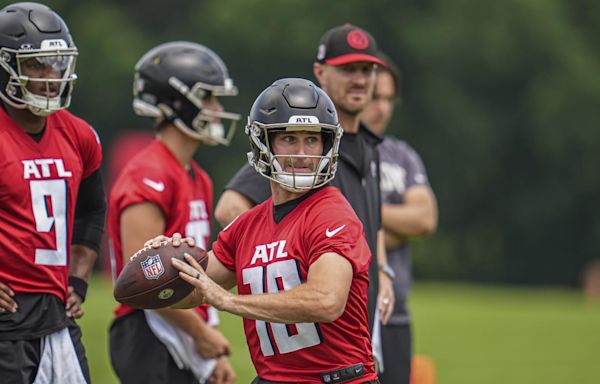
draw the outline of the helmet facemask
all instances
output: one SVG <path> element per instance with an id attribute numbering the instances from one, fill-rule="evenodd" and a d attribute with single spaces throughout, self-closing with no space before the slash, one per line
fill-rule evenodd
<path id="1" fill-rule="evenodd" d="M 212 96 L 218 97 L 227 96 L 236 96 L 238 92 L 231 79 L 225 79 L 224 86 L 218 86 L 197 82 L 191 89 L 176 77 L 170 77 L 168 82 L 182 97 L 169 103 L 158 103 L 156 107 L 153 100 L 146 102 L 138 98 L 134 98 L 134 109 L 138 115 L 154 117 L 160 120 L 168 119 L 185 134 L 208 145 L 229 145 L 234 134 L 237 122 L 240 118 L 239 114 L 222 111 L 214 111 L 205 107 L 205 101 Z M 221 122 L 224 120 L 228 121 L 227 127 Z M 144 81 L 136 78 L 135 87 L 136 82 Z"/>
<path id="2" fill-rule="evenodd" d="M 0 67 L 9 74 L 5 89 L 0 90 L 0 96 L 4 102 L 15 108 L 22 109 L 28 108 L 33 114 L 40 116 L 46 116 L 52 113 L 69 107 L 74 83 L 77 78 L 75 71 L 76 57 L 78 53 L 75 47 L 69 49 L 65 40 L 43 40 L 41 49 L 22 49 L 16 50 L 4 47 L 0 49 Z M 51 77 L 42 77 L 51 73 L 56 75 Z"/>
<path id="3" fill-rule="evenodd" d="M 184 96 L 187 101 L 194 107 L 190 108 L 185 108 L 178 113 L 179 117 L 174 119 L 174 124 L 186 134 L 208 145 L 229 145 L 235 131 L 237 121 L 240 119 L 240 115 L 223 111 L 215 111 L 205 108 L 204 101 L 211 97 L 236 96 L 238 92 L 231 79 L 225 79 L 224 86 L 215 86 L 199 82 L 195 83 L 191 89 L 175 77 L 169 78 L 169 84 Z M 228 127 L 226 128 L 222 121 L 224 120 L 228 121 Z"/>
<path id="4" fill-rule="evenodd" d="M 339 125 L 319 124 L 315 116 L 306 116 L 307 121 L 312 121 L 308 124 L 264 124 L 257 122 L 249 122 L 246 128 L 246 132 L 249 136 L 252 150 L 248 154 L 248 160 L 258 173 L 279 184 L 284 188 L 292 192 L 297 192 L 309 190 L 320 187 L 332 180 L 337 169 L 337 163 L 340 139 L 343 131 Z M 323 145 L 323 152 L 318 155 L 309 155 L 305 154 L 297 155 L 290 154 L 282 155 L 276 155 L 272 148 L 272 137 L 279 132 L 320 132 Z M 310 165 L 312 172 L 297 173 L 295 170 L 300 160 L 304 166 Z M 286 171 L 286 168 L 291 168 L 291 171 Z M 316 162 L 310 160 L 316 158 Z"/>
<path id="5" fill-rule="evenodd" d="M 146 53 L 136 64 L 133 86 L 133 107 L 137 115 L 155 118 L 161 127 L 167 123 L 175 126 L 183 133 L 193 139 L 209 145 L 229 145 L 235 131 L 235 124 L 240 119 L 240 115 L 223 111 L 216 98 L 223 96 L 237 96 L 237 89 L 228 74 L 226 66 L 217 54 L 203 45 L 185 41 L 173 41 L 156 46 Z"/>

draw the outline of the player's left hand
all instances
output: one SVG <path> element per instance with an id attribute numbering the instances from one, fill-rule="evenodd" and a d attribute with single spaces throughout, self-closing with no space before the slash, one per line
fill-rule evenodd
<path id="1" fill-rule="evenodd" d="M 161 244 L 165 242 L 171 242 L 174 247 L 177 247 L 186 242 L 189 247 L 195 247 L 195 241 L 193 237 L 187 237 L 183 238 L 181 234 L 176 232 L 172 237 L 168 237 L 164 235 L 160 235 L 156 237 L 145 242 L 144 247 L 160 248 Z"/>
<path id="2" fill-rule="evenodd" d="M 68 289 L 68 294 L 66 306 L 66 312 L 67 317 L 71 317 L 77 319 L 81 318 L 83 316 L 84 312 L 82 308 L 82 300 L 80 296 L 75 292 L 73 287 L 69 286 Z"/>
<path id="3" fill-rule="evenodd" d="M 213 372 L 211 376 L 208 381 L 209 384 L 230 384 L 234 382 L 236 378 L 235 372 L 229 362 L 227 357 L 223 356 L 223 357 L 218 358 L 217 363 Z"/>
<path id="4" fill-rule="evenodd" d="M 232 295 L 231 293 L 224 289 L 210 278 L 196 260 L 188 254 L 184 253 L 185 262 L 175 258 L 171 259 L 172 265 L 180 271 L 179 275 L 184 280 L 195 287 L 195 289 L 190 296 L 202 298 L 202 302 L 193 304 L 209 304 L 220 310 L 224 310 L 225 305 Z"/>
<path id="5" fill-rule="evenodd" d="M 391 317 L 393 310 L 395 302 L 395 298 L 392 281 L 387 275 L 380 273 L 379 276 L 379 290 L 378 294 L 377 307 L 379 312 L 381 323 L 384 325 L 386 325 Z"/>

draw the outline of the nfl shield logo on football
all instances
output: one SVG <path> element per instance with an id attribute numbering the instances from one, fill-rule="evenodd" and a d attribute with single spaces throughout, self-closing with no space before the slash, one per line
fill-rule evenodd
<path id="1" fill-rule="evenodd" d="M 148 256 L 145 260 L 141 261 L 142 270 L 146 278 L 146 279 L 150 280 L 157 279 L 163 274 L 165 270 L 159 255 L 154 255 Z"/>

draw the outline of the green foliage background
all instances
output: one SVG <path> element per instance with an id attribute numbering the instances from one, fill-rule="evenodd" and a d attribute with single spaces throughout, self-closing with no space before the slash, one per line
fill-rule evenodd
<path id="1" fill-rule="evenodd" d="M 100 132 L 107 157 L 114 141 L 124 130 L 150 128 L 150 123 L 135 117 L 131 109 L 131 89 L 133 66 L 142 54 L 158 43 L 176 39 L 193 40 L 211 47 L 223 57 L 242 94 L 228 108 L 246 115 L 255 96 L 276 78 L 291 76 L 312 78 L 312 65 L 319 37 L 330 27 L 348 21 L 368 29 L 378 40 L 382 48 L 398 62 L 404 73 L 402 104 L 398 110 L 390 132 L 408 140 L 423 156 L 440 205 L 440 229 L 434 238 L 416 244 L 415 270 L 418 277 L 538 284 L 578 284 L 582 267 L 596 256 L 600 229 L 600 130 L 598 126 L 600 106 L 600 2 L 589 0 L 450 0 L 390 1 L 244 0 L 165 1 L 151 0 L 88 0 L 76 1 L 59 0 L 47 2 L 65 18 L 80 49 L 79 77 L 72 110 L 89 120 Z M 198 160 L 214 178 L 217 197 L 228 179 L 245 160 L 246 139 L 240 129 L 231 148 L 205 148 L 198 155 Z"/>

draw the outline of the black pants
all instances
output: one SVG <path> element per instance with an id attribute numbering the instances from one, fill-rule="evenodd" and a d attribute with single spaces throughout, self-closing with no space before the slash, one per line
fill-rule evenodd
<path id="1" fill-rule="evenodd" d="M 29 384 L 34 381 L 38 372 L 38 368 L 42 354 L 41 347 L 42 337 L 30 340 L 0 341 L 0 382 L 3 384 Z M 89 369 L 84 347 L 81 341 L 81 330 L 74 320 L 68 319 L 68 329 L 83 374 L 87 382 L 90 383 Z"/>
<path id="2" fill-rule="evenodd" d="M 181 383 L 197 384 L 198 382 L 191 371 L 179 369 L 167 349 L 156 337 L 149 328 L 143 311 L 137 311 L 119 318 L 114 321 L 110 328 L 109 347 L 112 366 L 122 384 L 158 384 Z"/>
<path id="3" fill-rule="evenodd" d="M 410 324 L 405 325 L 392 325 L 382 326 L 382 342 L 384 366 L 384 372 L 379 374 L 379 379 L 382 384 L 410 384 L 410 375 L 412 351 L 412 338 Z"/>

